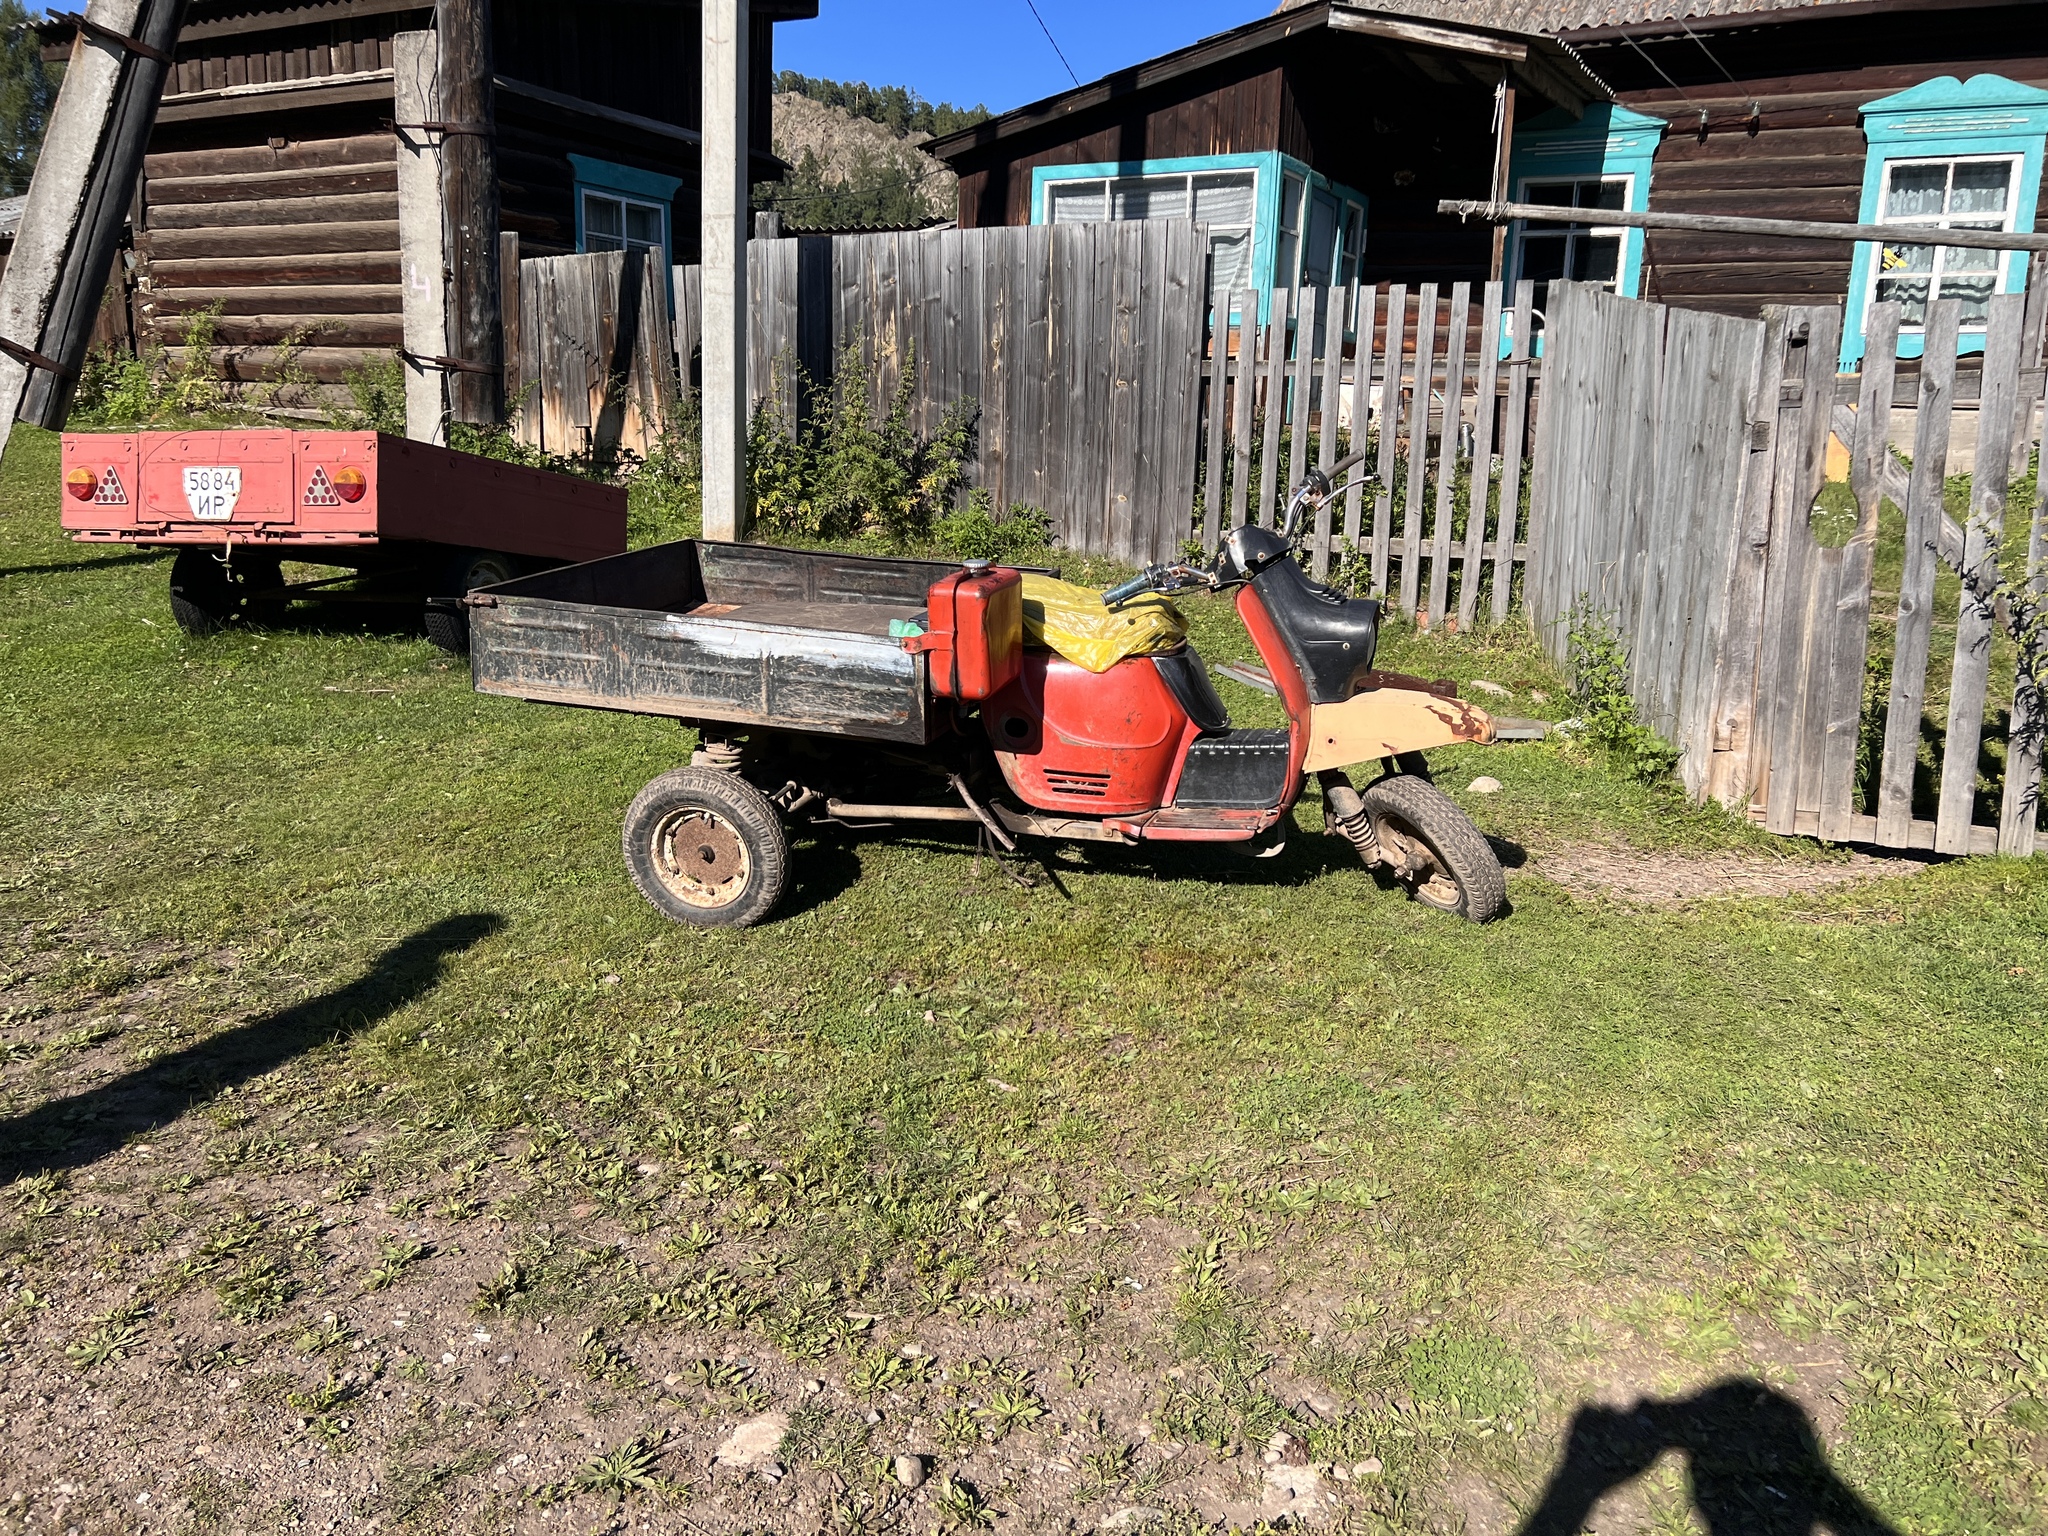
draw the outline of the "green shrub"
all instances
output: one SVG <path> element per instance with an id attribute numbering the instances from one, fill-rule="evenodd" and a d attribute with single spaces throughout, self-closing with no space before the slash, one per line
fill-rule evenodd
<path id="1" fill-rule="evenodd" d="M 344 430 L 375 431 L 401 436 L 406 432 L 406 382 L 402 366 L 396 354 L 350 369 L 343 379 L 352 405 L 349 409 L 335 413 L 336 425 Z"/>
<path id="2" fill-rule="evenodd" d="M 984 559 L 1002 563 L 1043 563 L 1040 558 L 1049 554 L 1053 538 L 1051 520 L 1044 511 L 1024 503 L 1013 503 L 1000 522 L 994 517 L 992 492 L 975 487 L 963 508 L 937 520 L 932 527 L 933 542 L 945 553 L 960 559 Z"/>
<path id="3" fill-rule="evenodd" d="M 1681 754 L 1640 720 L 1630 689 L 1626 649 L 1608 617 L 1581 595 L 1569 617 L 1567 664 L 1586 739 L 1609 755 L 1611 761 L 1642 783 L 1655 783 L 1670 776 Z"/>
<path id="4" fill-rule="evenodd" d="M 755 517 L 762 532 L 811 539 L 863 538 L 897 546 L 926 540 L 962 486 L 976 435 L 977 402 L 964 399 L 950 407 L 933 433 L 920 434 L 910 420 L 916 389 L 917 362 L 913 353 L 906 361 L 897 388 L 880 420 L 872 419 L 868 405 L 874 382 L 872 365 L 863 362 L 858 338 L 846 348 L 838 376 L 838 399 L 793 433 L 774 413 L 757 412 L 750 433 L 749 461 Z"/>

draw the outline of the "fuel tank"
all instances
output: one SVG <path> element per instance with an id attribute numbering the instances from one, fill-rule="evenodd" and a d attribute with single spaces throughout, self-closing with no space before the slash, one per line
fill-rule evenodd
<path id="1" fill-rule="evenodd" d="M 1200 732 L 1148 656 L 1129 657 L 1097 675 L 1050 652 L 1026 651 L 1020 675 L 982 705 L 982 721 L 1010 790 L 1022 801 L 1036 808 L 1088 815 L 1135 814 L 1164 806 L 1187 745 Z"/>

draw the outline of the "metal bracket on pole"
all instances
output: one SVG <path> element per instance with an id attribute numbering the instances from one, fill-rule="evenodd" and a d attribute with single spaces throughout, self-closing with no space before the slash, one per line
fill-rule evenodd
<path id="1" fill-rule="evenodd" d="M 74 376 L 74 371 L 41 353 L 0 336 L 0 352 L 31 368 L 36 368 L 66 378 Z"/>
<path id="2" fill-rule="evenodd" d="M 493 375 L 501 370 L 491 365 L 450 357 L 421 354 L 401 347 L 397 353 L 402 359 L 424 368 L 431 368 L 446 372 L 471 373 Z"/>
<path id="3" fill-rule="evenodd" d="M 490 126 L 479 122 L 427 121 L 414 123 L 391 123 L 391 127 L 398 130 L 433 132 L 445 135 L 467 135 L 488 137 L 491 133 Z"/>
<path id="4" fill-rule="evenodd" d="M 131 53 L 169 65 L 176 64 L 175 57 L 170 53 L 76 13 L 51 12 L 48 19 L 71 25 L 84 34 L 119 47 Z"/>

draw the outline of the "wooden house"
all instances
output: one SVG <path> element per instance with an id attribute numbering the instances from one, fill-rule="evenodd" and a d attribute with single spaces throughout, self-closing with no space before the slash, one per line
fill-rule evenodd
<path id="1" fill-rule="evenodd" d="M 1544 32 L 1566 44 L 1613 91 L 1614 103 L 1577 117 L 1560 111 L 1517 122 L 1509 188 L 1513 200 L 1678 212 L 2034 231 L 2042 206 L 2041 160 L 2048 133 L 2048 3 L 2007 0 L 1390 0 L 1389 8 L 1425 21 L 1455 20 Z M 1907 310 L 1899 355 L 1919 355 L 1922 317 L 1930 296 L 1964 300 L 1963 351 L 1982 350 L 1984 305 L 1992 291 L 2020 291 L 2026 279 L 2025 257 L 1913 244 L 1881 251 L 1869 244 L 1621 230 L 1590 213 L 1582 224 L 1512 230 L 1507 275 L 1597 279 L 1622 294 L 1752 317 L 1767 303 L 1845 302 L 1844 369 L 1863 356 L 1863 315 L 1875 297 L 1899 298 Z M 1471 196 L 1445 183 L 1436 195 Z"/>
<path id="2" fill-rule="evenodd" d="M 1314 0 L 926 144 L 959 174 L 959 223 L 966 227 L 1189 216 L 1209 224 L 1212 292 L 1393 279 L 1488 276 L 1495 242 L 1491 231 L 1439 216 L 1434 203 L 1452 188 L 1483 197 L 1502 171 L 1508 127 L 1556 110 L 1575 120 L 1610 93 L 1568 50 L 1549 38 L 1485 22 L 1418 20 L 1336 0 Z"/>
<path id="3" fill-rule="evenodd" d="M 217 338 L 232 377 L 266 377 L 289 341 L 299 376 L 329 383 L 403 343 L 399 186 L 402 136 L 442 144 L 461 134 L 482 142 L 481 163 L 495 184 L 502 231 L 517 233 L 526 256 L 638 247 L 668 263 L 696 257 L 701 13 L 693 0 L 459 0 L 481 11 L 489 48 L 481 121 L 418 124 L 400 112 L 402 35 L 434 29 L 438 7 L 418 0 L 192 0 L 133 208 L 132 300 L 139 334 L 175 345 L 191 312 L 218 307 Z M 753 0 L 750 45 L 752 143 L 769 143 L 774 24 L 817 14 L 817 0 Z M 45 23 L 47 45 L 62 58 L 71 33 L 57 20 Z M 786 169 L 771 155 L 756 152 L 755 176 L 770 180 Z"/>

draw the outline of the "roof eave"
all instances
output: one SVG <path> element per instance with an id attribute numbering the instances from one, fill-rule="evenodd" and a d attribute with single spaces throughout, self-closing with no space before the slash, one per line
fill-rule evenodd
<path id="1" fill-rule="evenodd" d="M 1392 44 L 1436 48 L 1500 60 L 1541 95 L 1577 115 L 1588 102 L 1612 99 L 1613 93 L 1565 43 L 1542 34 L 1450 22 L 1428 21 L 1336 0 L 1319 0 L 1313 4 L 1275 13 L 1085 85 L 1031 103 L 923 145 L 926 152 L 948 161 L 1197 71 L 1278 44 L 1302 33 L 1322 29 L 1371 36 Z"/>

